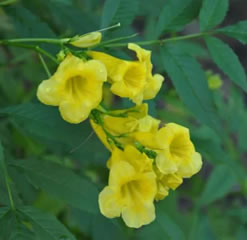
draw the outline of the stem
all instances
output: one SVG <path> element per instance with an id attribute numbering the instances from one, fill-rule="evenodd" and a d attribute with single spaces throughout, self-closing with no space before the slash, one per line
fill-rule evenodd
<path id="1" fill-rule="evenodd" d="M 136 44 L 141 45 L 139 46 L 153 45 L 157 44 L 162 45 L 169 42 L 173 42 L 181 40 L 192 39 L 198 38 L 214 34 L 217 32 L 206 32 L 204 33 L 199 33 L 193 34 L 177 37 L 168 38 L 159 40 L 153 40 L 147 41 L 133 42 Z M 125 47 L 129 44 L 127 43 L 114 43 L 110 44 L 102 45 L 105 47 Z"/>
<path id="2" fill-rule="evenodd" d="M 38 55 L 43 66 L 49 78 L 51 77 L 51 74 L 47 65 L 44 60 L 44 59 L 40 53 L 38 53 Z"/>
<path id="3" fill-rule="evenodd" d="M 3 44 L 8 45 L 12 43 L 23 43 L 27 42 L 38 43 L 42 43 L 59 44 L 59 45 L 69 42 L 70 38 L 57 39 L 49 38 L 20 38 L 18 39 L 1 40 L 0 39 L 0 44 Z"/>
<path id="4" fill-rule="evenodd" d="M 52 38 L 21 38 L 19 39 L 0 40 L 0 45 L 10 45 L 18 47 L 29 48 L 33 48 L 34 50 L 34 45 L 19 45 L 20 43 L 31 42 L 38 43 L 42 43 L 59 44 L 59 45 L 68 43 L 69 42 L 71 38 L 54 39 Z M 161 45 L 170 42 L 189 39 L 198 38 L 209 35 L 215 34 L 218 32 L 206 32 L 202 33 L 199 33 L 193 34 L 177 37 L 168 38 L 159 40 L 154 40 L 146 41 L 134 42 L 140 46 L 153 45 L 157 44 Z M 111 42 L 115 42 L 115 39 L 104 42 L 103 42 L 97 46 L 97 45 L 94 47 L 125 47 L 129 44 L 127 43 L 113 43 Z M 120 26 L 118 24 L 113 26 L 106 29 L 102 29 L 99 31 L 105 30 L 116 27 Z M 127 39 L 136 36 L 134 35 L 130 35 L 132 36 L 123 37 L 122 39 Z M 121 40 L 121 38 L 117 39 L 116 40 L 116 41 L 120 40 Z"/>
<path id="5" fill-rule="evenodd" d="M 34 45 L 25 44 L 16 42 L 12 42 L 11 40 L 6 40 L 8 41 L 0 41 L 0 44 L 10 46 L 18 47 L 20 48 L 31 49 L 37 52 L 46 56 L 51 60 L 57 64 L 59 63 L 55 57 L 54 57 L 49 53 L 43 49 L 38 46 Z"/>
<path id="6" fill-rule="evenodd" d="M 12 195 L 12 193 L 9 185 L 8 178 L 8 174 L 6 177 L 7 171 L 6 169 L 5 180 L 7 189 L 10 203 L 11 208 L 14 212 L 16 210 Z"/>
<path id="7" fill-rule="evenodd" d="M 98 30 L 100 32 L 106 31 L 109 30 L 120 27 L 122 25 L 119 23 L 116 24 L 111 26 Z M 97 32 L 97 31 L 96 31 L 96 32 Z"/>
<path id="8" fill-rule="evenodd" d="M 4 6 L 12 4 L 17 2 L 19 0 L 6 0 L 1 2 L 0 1 L 0 6 Z"/>
<path id="9" fill-rule="evenodd" d="M 5 162 L 3 158 L 3 156 L 1 156 L 2 160 L 1 158 L 0 162 L 2 166 L 4 177 L 5 181 L 8 194 L 11 208 L 14 212 L 16 210 L 12 195 L 11 189 L 9 183 L 9 178 L 10 180 L 8 173 L 7 168 L 5 164 Z"/>
<path id="10" fill-rule="evenodd" d="M 118 42 L 124 40 L 125 40 L 136 37 L 137 35 L 138 37 L 138 33 L 133 34 L 128 36 L 116 38 L 109 40 L 103 42 L 98 44 L 98 45 L 93 46 L 89 48 L 90 50 L 96 48 L 105 47 L 105 46 L 110 44 L 111 43 Z"/>

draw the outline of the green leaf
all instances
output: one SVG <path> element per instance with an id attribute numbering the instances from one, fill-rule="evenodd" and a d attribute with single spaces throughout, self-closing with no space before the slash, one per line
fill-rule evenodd
<path id="1" fill-rule="evenodd" d="M 1 207 L 0 210 L 0 219 L 4 217 L 10 209 L 7 207 Z"/>
<path id="2" fill-rule="evenodd" d="M 181 48 L 177 45 L 169 45 L 163 47 L 161 52 L 163 61 L 164 67 L 171 79 L 179 95 L 184 102 L 187 106 L 189 110 L 195 114 L 196 118 L 209 126 L 214 129 L 219 129 L 218 119 L 214 110 L 213 101 L 211 93 L 208 88 L 207 81 L 204 73 L 197 61 L 192 57 L 185 53 L 181 52 Z"/>
<path id="3" fill-rule="evenodd" d="M 233 82 L 239 86 L 244 90 L 247 91 L 247 86 L 246 75 L 244 69 L 241 64 L 238 57 L 229 46 L 220 40 L 216 38 L 212 37 L 207 37 L 206 40 L 207 46 L 212 57 L 214 61 L 218 66 Z"/>
<path id="4" fill-rule="evenodd" d="M 242 207 L 238 208 L 233 208 L 228 210 L 230 211 L 227 211 L 227 215 L 231 217 L 233 217 L 240 221 L 241 223 L 246 224 L 247 224 L 247 211 L 246 207 Z"/>
<path id="5" fill-rule="evenodd" d="M 242 226 L 244 225 L 240 226 L 237 232 L 236 237 L 235 239 L 238 240 L 246 240 L 247 233 L 247 229 L 246 226 Z"/>
<path id="6" fill-rule="evenodd" d="M 92 213 L 98 213 L 98 203 L 97 205 L 98 193 L 97 188 L 91 183 L 87 180 L 80 177 L 75 174 L 69 169 L 59 164 L 48 161 L 42 160 L 32 160 L 30 159 L 28 160 L 17 161 L 10 163 L 14 166 L 20 169 L 22 169 L 34 185 L 39 187 L 53 196 L 61 200 L 66 202 L 71 205 L 82 210 Z"/>
<path id="7" fill-rule="evenodd" d="M 208 180 L 201 196 L 200 203 L 204 206 L 213 202 L 221 198 L 222 198 L 230 192 L 231 192 L 233 186 L 236 182 L 236 178 L 232 171 L 228 166 L 224 165 L 217 165 L 213 170 Z"/>
<path id="8" fill-rule="evenodd" d="M 118 224 L 117 219 L 109 219 L 100 214 L 95 216 L 92 225 L 92 232 L 93 240 L 107 240 L 112 239 L 123 240 L 127 239 L 127 237 L 125 233 L 121 227 L 121 226 L 122 225 Z"/>
<path id="9" fill-rule="evenodd" d="M 197 224 L 199 225 L 196 231 L 196 237 L 194 237 L 194 239 L 207 240 L 217 240 L 217 238 L 214 232 L 213 231 L 212 227 L 210 225 L 210 220 L 208 216 L 204 216 L 200 217 L 200 222 Z"/>
<path id="10" fill-rule="evenodd" d="M 17 221 L 17 219 L 16 218 L 16 222 L 13 227 L 11 232 L 9 240 L 32 240 L 37 239 L 31 231 L 22 223 Z"/>
<path id="11" fill-rule="evenodd" d="M 4 166 L 5 163 L 4 162 L 4 156 L 3 147 L 1 141 L 0 142 L 0 168 L 3 172 Z"/>
<path id="12" fill-rule="evenodd" d="M 25 8 L 20 5 L 16 6 L 12 6 L 8 8 L 8 13 L 11 17 L 12 23 L 13 23 L 17 33 L 18 37 L 51 37 L 51 38 L 55 36 L 54 32 L 52 31 L 48 25 L 39 18 L 32 14 L 32 12 Z"/>
<path id="13" fill-rule="evenodd" d="M 108 152 L 101 142 L 97 138 L 93 133 L 93 131 L 88 121 L 85 121 L 80 124 L 69 124 L 62 119 L 57 108 L 48 106 L 38 103 L 27 103 L 9 107 L 1 110 L 0 109 L 0 114 L 5 114 L 9 117 L 11 121 L 21 132 L 30 137 L 31 136 L 38 140 L 54 152 L 54 151 L 64 155 L 69 155 L 81 160 L 81 164 L 91 164 L 97 162 L 97 164 L 105 165 L 108 156 Z M 70 152 L 74 149 L 77 149 L 72 153 Z M 98 148 L 98 152 L 94 150 Z"/>
<path id="14" fill-rule="evenodd" d="M 159 214 L 157 214 L 157 218 L 156 220 L 161 227 L 167 234 L 170 238 L 170 239 L 175 240 L 181 240 L 185 239 L 184 233 L 183 232 L 179 226 L 178 226 L 176 222 L 174 222 L 172 218 L 164 211 L 162 211 L 163 209 L 159 207 L 161 205 L 157 205 L 156 210 Z"/>
<path id="15" fill-rule="evenodd" d="M 139 0 L 134 0 L 136 1 L 130 0 L 106 0 L 104 6 L 101 22 L 101 27 L 104 28 L 116 23 L 120 22 L 121 26 L 125 26 L 131 24 L 137 13 L 139 6 Z"/>
<path id="16" fill-rule="evenodd" d="M 170 202 L 165 199 L 165 201 L 162 201 L 157 204 L 156 205 L 156 217 L 155 221 L 148 225 L 143 227 L 137 232 L 136 237 L 137 240 L 147 240 L 151 239 L 156 240 L 164 239 L 175 240 L 184 240 L 185 238 L 184 232 L 182 230 L 179 225 L 174 219 L 175 218 L 171 217 L 166 208 L 166 204 Z M 171 211 L 178 211 L 177 209 L 170 205 L 169 206 Z"/>
<path id="17" fill-rule="evenodd" d="M 229 4 L 228 0 L 204 0 L 203 3 L 202 8 L 201 8 L 199 17 L 200 21 L 200 30 L 203 32 L 211 29 L 222 22 L 224 19 L 228 10 Z"/>
<path id="18" fill-rule="evenodd" d="M 68 240 L 76 240 L 74 236 L 65 228 L 65 226 L 60 223 L 54 216 L 44 213 L 39 210 L 32 207 L 23 207 L 19 209 L 19 210 L 21 214 L 22 215 L 31 222 L 33 228 L 36 235 L 39 240 L 63 240 L 61 239 Z"/>
<path id="19" fill-rule="evenodd" d="M 222 33 L 230 37 L 234 38 L 238 40 L 244 44 L 246 44 L 247 42 L 247 21 L 241 21 L 237 23 L 237 24 L 229 26 L 223 28 L 218 30 L 218 32 Z"/>
<path id="20" fill-rule="evenodd" d="M 163 33 L 167 31 L 172 31 L 177 30 L 181 28 L 185 25 L 192 21 L 192 20 L 198 16 L 200 7 L 201 5 L 201 0 L 170 0 L 166 2 L 165 2 L 164 6 L 160 14 L 157 25 L 155 38 L 156 37 L 157 38 Z"/>
<path id="21" fill-rule="evenodd" d="M 11 234 L 13 230 L 14 228 L 15 230 L 16 218 L 13 211 L 10 210 L 6 212 L 2 218 L 0 218 L 0 240 L 10 240 Z"/>
<path id="22" fill-rule="evenodd" d="M 183 52 L 195 58 L 197 57 L 200 58 L 207 58 L 209 55 L 206 48 L 205 48 L 198 43 L 197 42 L 187 41 L 181 41 L 178 46 L 181 50 Z"/>
<path id="23" fill-rule="evenodd" d="M 79 144 L 83 140 L 83 134 L 85 134 L 84 136 L 88 136 L 90 134 L 91 130 L 85 122 L 81 124 L 74 125 L 66 122 L 62 119 L 58 111 L 55 107 L 49 107 L 42 104 L 36 103 L 29 103 L 13 106 L 0 110 L 0 113 L 8 115 L 15 125 L 16 125 L 23 131 L 29 135 L 37 137 L 46 141 L 48 140 L 55 143 L 61 145 L 67 152 Z"/>

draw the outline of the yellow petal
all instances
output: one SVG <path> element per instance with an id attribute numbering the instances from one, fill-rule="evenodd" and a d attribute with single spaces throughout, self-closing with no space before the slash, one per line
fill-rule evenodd
<path id="1" fill-rule="evenodd" d="M 123 68 L 123 64 L 121 63 L 125 62 L 122 60 L 105 53 L 101 52 L 94 51 L 91 51 L 87 52 L 89 56 L 93 57 L 92 58 L 101 62 L 104 64 L 107 70 L 107 74 L 109 78 L 114 78 L 115 74 L 116 76 L 115 72 L 118 72 L 120 64 Z"/>
<path id="2" fill-rule="evenodd" d="M 148 158 L 146 155 L 146 154 L 139 152 L 135 147 L 131 145 L 127 145 L 124 150 L 125 161 L 127 161 L 135 168 L 137 172 L 152 171 L 152 163 L 153 163 L 152 159 Z"/>
<path id="3" fill-rule="evenodd" d="M 126 161 L 118 161 L 117 163 L 113 164 L 112 164 L 109 177 L 109 185 L 112 186 L 120 186 L 131 180 L 136 174 L 136 171 L 134 167 Z"/>
<path id="4" fill-rule="evenodd" d="M 155 196 L 155 200 L 158 201 L 162 200 L 169 195 L 169 188 L 166 186 L 165 186 L 160 182 L 157 183 L 157 188 L 158 188 L 157 192 Z"/>
<path id="5" fill-rule="evenodd" d="M 126 117 L 128 118 L 120 117 L 105 116 L 104 121 L 104 125 L 106 129 L 110 130 L 112 134 L 119 135 L 125 133 L 133 132 L 137 127 L 138 125 L 138 120 L 132 117 Z"/>
<path id="6" fill-rule="evenodd" d="M 78 37 L 76 37 L 69 42 L 72 45 L 81 48 L 85 48 L 93 46 L 99 43 L 100 43 L 102 36 L 101 32 L 92 32 Z"/>
<path id="7" fill-rule="evenodd" d="M 157 144 L 156 139 L 154 133 L 150 132 L 144 132 L 138 131 L 133 134 L 134 138 L 144 146 L 150 148 L 150 149 L 159 150 L 159 144 Z"/>
<path id="8" fill-rule="evenodd" d="M 157 132 L 161 121 L 152 117 L 149 115 L 145 116 L 145 117 L 140 119 L 139 122 L 138 131 L 143 132 L 148 132 L 155 133 Z"/>
<path id="9" fill-rule="evenodd" d="M 59 106 L 59 110 L 63 119 L 68 122 L 70 123 L 77 124 L 83 121 L 88 118 L 89 115 L 92 108 L 91 102 L 90 104 L 89 102 L 77 103 L 76 101 L 69 99 L 71 100 L 66 101 L 62 101 Z"/>
<path id="10" fill-rule="evenodd" d="M 163 76 L 159 74 L 155 74 L 152 78 L 150 78 L 146 86 L 143 95 L 144 93 L 144 99 L 147 100 L 152 99 L 156 96 L 160 89 L 164 80 L 164 78 Z"/>
<path id="11" fill-rule="evenodd" d="M 118 197 L 115 189 L 108 186 L 103 189 L 103 190 L 99 195 L 99 205 L 101 213 L 105 216 L 109 218 L 119 217 L 121 212 L 122 208 L 121 202 L 118 201 Z"/>
<path id="12" fill-rule="evenodd" d="M 151 65 L 151 51 L 147 50 L 146 50 L 142 48 L 138 45 L 133 43 L 129 43 L 128 45 L 128 49 L 135 51 L 137 55 L 138 60 L 141 62 L 149 62 Z"/>
<path id="13" fill-rule="evenodd" d="M 192 157 L 191 161 L 183 162 L 180 165 L 178 170 L 178 174 L 183 177 L 185 178 L 189 178 L 195 174 L 199 172 L 202 166 L 202 160 L 201 155 L 197 152 L 195 152 Z"/>
<path id="14" fill-rule="evenodd" d="M 156 158 L 156 163 L 159 170 L 164 174 L 171 174 L 177 172 L 178 169 L 177 162 L 174 161 L 170 155 L 170 154 L 165 151 L 160 151 L 162 152 L 159 152 Z"/>
<path id="15" fill-rule="evenodd" d="M 56 81 L 52 78 L 48 80 L 44 80 L 39 86 L 37 92 L 37 96 L 40 101 L 45 104 L 53 106 L 58 106 L 61 101 L 62 97 L 63 96 L 61 91 L 59 91 L 59 86 Z"/>
<path id="16" fill-rule="evenodd" d="M 155 208 L 153 203 L 148 203 L 150 204 L 140 205 L 136 204 L 128 208 L 127 207 L 123 210 L 122 215 L 124 221 L 127 226 L 133 228 L 139 228 L 144 225 L 146 225 L 154 221 L 155 217 Z"/>

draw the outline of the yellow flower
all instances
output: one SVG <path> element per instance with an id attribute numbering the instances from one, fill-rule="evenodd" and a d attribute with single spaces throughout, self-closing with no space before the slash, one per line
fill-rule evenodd
<path id="1" fill-rule="evenodd" d="M 201 167 L 202 163 L 200 154 L 196 152 L 193 144 L 190 139 L 189 130 L 186 128 L 181 126 L 174 123 L 169 123 L 158 131 L 155 137 L 156 143 L 157 144 L 158 154 L 156 160 L 156 164 L 160 171 L 164 174 L 172 174 L 176 173 L 181 177 L 190 177 L 199 171 Z"/>
<path id="2" fill-rule="evenodd" d="M 156 201 L 161 200 L 165 198 L 169 193 L 169 189 L 175 190 L 178 186 L 182 184 L 183 180 L 181 177 L 176 174 L 170 174 L 164 175 L 166 174 L 161 173 L 157 167 L 154 167 L 154 170 L 156 174 L 157 178 L 156 177 L 157 185 L 157 192 L 155 198 Z"/>
<path id="3" fill-rule="evenodd" d="M 103 64 L 96 60 L 92 60 L 85 62 L 78 58 L 72 55 L 68 55 L 60 65 L 54 75 L 49 79 L 42 82 L 38 87 L 37 96 L 40 101 L 45 104 L 55 106 L 59 106 L 59 110 L 64 120 L 73 123 L 80 123 L 86 119 L 93 108 L 97 107 L 102 99 L 102 89 L 103 83 L 107 78 L 107 73 Z"/>
<path id="4" fill-rule="evenodd" d="M 137 149 L 131 146 L 126 146 L 124 151 L 115 148 L 112 153 L 112 163 L 109 178 L 109 183 L 99 195 L 99 204 L 101 213 L 108 218 L 112 218 L 122 216 L 123 219 L 127 226 L 134 228 L 138 228 L 151 222 L 155 219 L 155 213 L 154 200 L 157 190 L 155 176 L 154 172 L 152 170 L 152 160 L 148 158 L 145 154 L 140 153 Z"/>
<path id="5" fill-rule="evenodd" d="M 92 32 L 79 36 L 77 36 L 71 39 L 71 41 L 69 43 L 74 46 L 81 48 L 85 48 L 93 46 L 101 42 L 102 36 L 101 32 Z"/>
<path id="6" fill-rule="evenodd" d="M 103 62 L 106 66 L 110 83 L 112 83 L 111 90 L 113 93 L 121 97 L 126 97 L 130 98 L 133 102 L 139 105 L 142 101 L 154 98 L 160 89 L 164 78 L 158 74 L 152 75 L 151 51 L 146 50 L 133 43 L 129 43 L 128 48 L 136 52 L 138 61 L 128 61 L 117 58 L 109 55 L 102 52 L 96 52 L 92 51 L 88 53 L 91 57 L 98 60 Z"/>
<path id="7" fill-rule="evenodd" d="M 104 126 L 107 131 L 114 136 L 125 135 L 116 139 L 122 144 L 134 144 L 135 140 L 135 134 L 133 133 L 140 132 L 153 132 L 157 131 L 160 121 L 148 115 L 148 104 L 143 104 L 129 109 L 110 111 L 114 116 L 104 115 L 103 118 Z M 112 146 L 108 143 L 106 135 L 101 126 L 93 122 L 93 120 L 90 120 L 91 125 L 95 131 L 97 135 L 102 142 L 107 148 L 108 150 L 112 151 Z M 114 117 L 117 115 L 123 114 L 126 113 L 129 115 L 126 117 Z"/>

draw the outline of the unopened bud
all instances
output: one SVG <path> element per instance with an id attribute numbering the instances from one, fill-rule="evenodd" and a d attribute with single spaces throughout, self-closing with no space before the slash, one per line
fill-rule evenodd
<path id="1" fill-rule="evenodd" d="M 71 39 L 70 44 L 77 47 L 81 48 L 85 48 L 90 47 L 96 45 L 101 42 L 102 34 L 99 32 L 92 32 L 84 35 L 78 36 L 77 36 Z"/>

